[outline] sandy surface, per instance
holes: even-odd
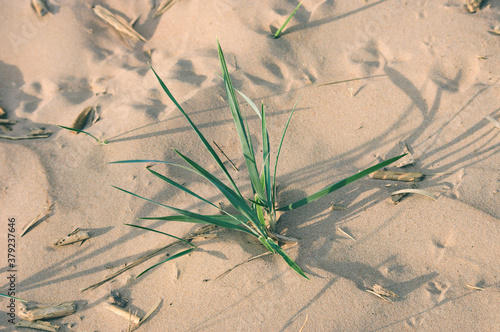
[[[49,15],[39,18],[26,0],[1,3],[0,105],[16,124],[0,134],[8,136],[25,136],[34,128],[53,132],[49,138],[14,140],[0,139],[0,211],[1,293],[7,293],[8,218],[16,219],[16,296],[41,303],[77,302],[77,313],[50,321],[64,331],[126,331],[128,321],[102,308],[113,289],[130,301],[128,308],[142,317],[160,298],[163,303],[139,331],[300,331],[369,331],[500,331],[500,224],[500,130],[484,117],[500,118],[500,37],[487,31],[500,23],[500,1],[490,0],[475,14],[467,13],[462,0],[305,1],[279,40],[270,36],[299,2],[295,1],[180,0],[159,18],[152,18],[154,0],[122,1],[83,1],[49,0]],[[182,162],[171,148],[179,149],[220,177],[220,173],[183,117],[163,92],[148,67],[150,62],[209,141],[215,140],[241,171],[237,172],[226,165],[246,195],[251,195],[248,177],[220,78],[215,38],[220,40],[235,87],[267,108],[272,151],[276,151],[282,129],[297,98],[302,96],[284,143],[278,171],[281,204],[292,202],[385,159],[402,153],[401,141],[410,146],[417,163],[400,170],[393,164],[388,170],[421,172],[429,175],[417,186],[438,196],[436,201],[420,195],[408,196],[395,206],[387,202],[391,192],[411,184],[365,178],[307,206],[282,215],[278,231],[301,240],[289,253],[312,280],[307,281],[292,271],[280,257],[268,256],[245,264],[218,281],[218,274],[265,250],[258,242],[242,233],[220,230],[215,238],[198,241],[198,251],[165,264],[135,280],[140,272],[181,249],[171,249],[94,290],[79,292],[144,254],[173,241],[167,237],[122,225],[133,222],[182,237],[198,227],[176,222],[138,221],[138,217],[170,215],[168,211],[114,189],[112,184],[175,207],[211,214],[215,211],[152,176],[142,165],[108,165],[112,161],[128,159],[156,159]],[[135,42],[121,35],[94,14],[90,6],[98,4],[129,21],[139,18],[134,28],[148,40]],[[227,204],[214,188],[191,174],[157,164],[154,168],[216,203]],[[110,142],[102,146],[86,135],[73,135],[55,125],[70,126],[86,106],[96,106],[101,118],[86,131]],[[77,229],[88,231],[93,237],[84,243],[54,249],[51,242]],[[400,296],[388,303],[365,291],[377,283]],[[22,228],[54,202],[53,210],[21,238]],[[260,139],[259,120],[245,105],[256,146]],[[6,313],[0,313],[0,330],[15,331]],[[363,77],[372,78],[325,86],[321,84]],[[347,208],[332,211],[332,203]],[[9,300],[2,299],[2,312]]]

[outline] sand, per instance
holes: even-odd
[[[0,139],[0,211],[1,293],[8,293],[7,233],[15,234],[16,297],[42,303],[77,302],[76,314],[50,320],[64,331],[127,331],[128,321],[104,308],[111,291],[117,291],[130,302],[127,308],[141,317],[161,298],[161,306],[137,331],[301,331],[378,331],[500,331],[500,242],[500,129],[484,117],[500,118],[500,36],[487,32],[499,23],[500,1],[488,0],[476,14],[468,13],[462,0],[431,1],[375,0],[357,1],[305,0],[278,40],[271,36],[298,4],[297,0],[219,1],[183,0],[175,2],[163,15],[153,19],[155,1],[48,1],[48,14],[39,18],[28,0],[3,2],[0,17],[0,106],[16,124],[0,133],[11,137],[27,136],[32,129],[53,133],[47,138],[20,140]],[[182,237],[200,226],[176,222],[140,221],[135,218],[170,215],[169,211],[112,188],[112,184],[169,205],[200,213],[214,214],[214,210],[156,178],[140,164],[108,165],[113,160],[152,159],[182,162],[172,149],[177,148],[219,176],[223,176],[177,109],[160,88],[148,66],[149,61],[209,141],[215,141],[239,169],[238,173],[225,163],[244,194],[251,196],[248,174],[226,100],[217,54],[216,38],[222,46],[235,87],[267,109],[272,152],[276,151],[286,120],[297,99],[301,98],[284,142],[277,177],[280,204],[292,202],[403,151],[403,142],[411,149],[416,163],[401,169],[391,164],[387,170],[425,173],[425,179],[415,185],[437,196],[437,201],[418,195],[409,195],[396,205],[388,203],[389,194],[412,184],[364,178],[309,205],[284,214],[277,228],[282,234],[300,239],[288,252],[309,277],[309,282],[291,270],[280,257],[269,255],[240,266],[219,281],[214,279],[229,268],[265,251],[251,236],[221,229],[214,238],[197,241],[197,251],[167,263],[136,279],[137,274],[182,249],[171,248],[92,291],[80,292],[144,254],[175,241],[162,235],[125,226],[128,222],[150,227]],[[212,186],[190,173],[158,164],[153,168],[216,203],[228,204]],[[147,41],[133,41],[93,14],[92,5],[100,5],[130,23]],[[101,145],[85,134],[74,135],[56,125],[70,126],[86,106],[94,106],[101,118],[85,130],[110,144]],[[78,228],[91,233],[91,240],[54,249],[51,243]],[[260,141],[259,118],[242,102],[256,146]],[[0,330],[16,332],[7,315],[9,299],[1,299]],[[387,302],[365,291],[379,285],[399,295]],[[40,214],[43,218],[21,238],[21,229]],[[15,218],[15,232],[9,232],[8,218]],[[321,85],[356,78],[367,78],[331,85]],[[332,203],[346,208],[331,211]]]

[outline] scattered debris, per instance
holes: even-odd
[[[404,189],[391,193],[391,196],[395,195],[404,194],[417,194],[421,195],[426,196],[434,200],[437,200],[437,196],[427,191],[418,189],[412,189],[408,188],[410,189]]]
[[[52,332],[57,332],[60,327],[59,325],[53,325],[48,322],[42,321],[36,321],[32,322],[24,320],[20,320],[19,322],[14,325],[17,327],[24,328],[28,328]]]
[[[495,127],[496,127],[500,129],[500,122],[496,120],[493,117],[489,116],[484,117],[495,125]]]
[[[95,117],[92,115],[96,112],[95,111],[93,106],[87,106],[82,110],[73,123],[71,127],[76,130],[80,130],[84,129],[89,121],[89,119]],[[75,135],[79,132],[75,131],[70,132]]]
[[[337,227],[337,230],[346,236],[354,241],[356,241],[356,239],[346,231],[339,227],[338,229]]]
[[[179,0],[166,0],[159,4],[159,5],[153,17],[154,18],[158,17],[165,13],[174,3],[178,1]]]
[[[125,299],[123,299],[117,291],[111,291],[111,294],[108,299],[108,303],[115,305],[119,307],[124,308],[127,306],[129,301]]]
[[[482,0],[467,0],[467,5],[466,3],[467,9],[468,9],[470,13],[474,13],[480,9],[481,4]]]
[[[20,236],[22,237],[27,231],[39,221],[48,216],[51,211],[52,207],[56,204],[54,203],[48,205],[46,211],[41,213],[38,215],[30,222],[25,226],[21,232]]]
[[[54,305],[41,305],[31,302],[26,303],[19,303],[19,312],[18,317],[30,321],[34,321],[42,319],[48,319],[65,316],[73,314],[76,310],[76,304],[73,302],[67,302]]]
[[[49,11],[44,0],[32,0],[32,7],[40,17],[42,17],[46,15]]]
[[[239,171],[237,167],[235,165],[228,157],[223,151],[217,144],[215,141],[212,141],[214,145],[215,145],[228,161],[236,171]]]
[[[405,172],[383,171],[375,171],[369,175],[370,178],[377,179],[397,181],[412,182],[420,181],[426,176],[422,173],[412,172]]]
[[[162,299],[160,299],[147,313],[142,319],[136,315],[132,313],[110,303],[105,303],[105,308],[110,311],[126,319],[130,322],[132,323],[131,330],[133,330],[140,326],[143,323],[155,312],[160,305],[162,301]]]
[[[12,136],[0,135],[0,139],[18,140],[33,139],[47,138],[51,136],[52,133],[49,131],[41,131],[34,134],[30,134],[26,136]]]
[[[84,231],[82,231],[78,228],[68,235],[53,242],[54,247],[55,246],[62,246],[78,242],[82,242],[90,238],[90,236],[88,232]]]
[[[393,292],[384,288],[377,284],[375,284],[370,288],[365,289],[365,291],[376,296],[381,299],[387,302],[391,303],[393,302],[389,299],[392,298],[398,298],[399,296]]]
[[[103,20],[114,28],[119,32],[129,37],[134,40],[140,40],[146,43],[146,39],[131,27],[131,25],[123,18],[115,15],[106,9],[99,5],[96,5],[93,9],[94,13]]]

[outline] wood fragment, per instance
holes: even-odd
[[[46,217],[50,214],[52,208],[55,204],[56,203],[51,203],[53,204],[48,205],[47,209],[43,214],[43,212],[38,215],[30,222],[25,226],[21,232],[20,236],[22,237],[26,232],[38,222],[42,219]]]
[[[405,194],[417,194],[425,196],[430,198],[434,200],[437,200],[437,196],[427,191],[418,189],[401,189],[403,190],[396,191],[390,194],[392,195]]]
[[[44,0],[32,0],[32,6],[38,15],[41,17],[45,16],[49,11]]]
[[[500,122],[496,120],[493,117],[489,116],[484,117],[496,126],[495,127],[499,128],[500,130]]]
[[[31,302],[26,303],[20,303],[18,316],[23,319],[30,321],[34,321],[42,319],[48,319],[65,316],[73,314],[76,310],[76,304],[73,302],[67,302],[54,305],[41,305]]]
[[[48,322],[42,321],[36,321],[32,322],[24,320],[21,320],[14,325],[17,327],[24,328],[28,328],[38,330],[40,330],[52,332],[57,332],[60,327],[59,325],[53,325]]]
[[[89,118],[93,116],[94,110],[93,106],[87,106],[81,111],[73,123],[71,127],[71,128],[79,130],[83,130],[88,122]],[[73,134],[78,134],[78,132],[72,131],[70,132]]]
[[[480,9],[481,4],[482,0],[467,0],[467,5],[466,3],[467,9],[468,9],[470,13],[474,13]]]
[[[332,204],[331,209],[333,211],[344,210],[347,208],[344,206],[340,205]]]
[[[493,34],[500,35],[500,26],[496,26],[492,29],[488,30],[489,32]]]
[[[159,5],[154,15],[153,14],[153,18],[156,18],[160,16],[166,12],[177,0],[166,0],[159,4]]]
[[[133,323],[134,325],[138,325],[141,319],[137,316],[128,311],[124,310],[124,309],[109,303],[104,303],[105,308],[110,311],[121,317],[122,317]]]
[[[217,144],[215,141],[212,141],[214,145],[215,145],[228,161],[236,171],[239,171],[237,167],[235,165],[223,151]]]
[[[99,5],[96,5],[93,9],[94,13],[103,20],[114,28],[119,32],[129,37],[134,40],[140,40],[146,43],[146,39],[130,26],[128,22],[123,18],[119,16],[112,14],[111,12]]]
[[[384,171],[375,171],[368,176],[371,178],[376,179],[387,180],[398,181],[411,182],[420,181],[426,176],[422,173],[410,172],[404,172]]]
[[[85,231],[82,231],[77,228],[77,229],[68,235],[59,239],[55,241],[53,241],[53,245],[56,246],[62,246],[78,242],[84,241],[90,238],[91,237],[89,233]]]

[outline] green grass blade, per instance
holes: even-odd
[[[223,53],[219,43],[217,41],[219,58],[224,80],[228,101],[233,118],[241,144],[244,157],[252,185],[255,191],[263,201],[265,197],[263,189],[260,183],[260,178],[258,174],[254,152],[252,148],[249,134],[247,131],[244,118],[240,110],[237,98],[236,99],[234,88],[231,81]]]
[[[23,302],[28,302],[28,301],[12,296],[5,294],[0,293],[0,297],[4,297],[6,298],[13,299]]]
[[[292,13],[287,19],[281,27],[276,32],[274,36],[275,39],[279,38],[283,29],[284,29],[293,16],[294,16],[299,8],[302,4],[302,1],[295,9]]]
[[[260,242],[267,248],[270,252],[275,253],[275,251],[264,237],[260,236],[262,237],[259,237]]]
[[[238,226],[243,224],[247,222],[249,219],[242,215],[231,216],[227,215],[226,216],[222,215],[207,215],[207,217],[213,218],[218,220],[222,223],[229,223]],[[137,218],[140,220],[150,220],[171,221],[185,222],[194,223],[200,223],[198,219],[196,219],[182,215],[173,215],[175,216],[153,217],[147,217]]]
[[[282,248],[271,239],[268,239],[269,245],[279,254],[292,269],[300,275],[308,280],[310,279],[307,276],[302,270],[286,253]]]
[[[246,216],[253,225],[258,229],[261,234],[266,234],[265,230],[260,227],[260,223],[255,213],[248,205],[244,199],[238,196],[228,187],[224,184],[218,179],[209,172],[187,157],[178,151],[174,149],[174,151],[180,155],[193,169],[219,189],[219,190],[239,212]]]
[[[170,234],[159,231],[151,228],[145,227],[138,225],[128,224],[124,224],[131,227],[132,227],[150,231],[153,232],[155,232],[175,239],[185,243],[193,247],[197,247],[196,246],[189,242],[183,239]]]
[[[398,160],[407,154],[403,154],[380,163],[356,174],[350,177],[340,181],[328,187],[321,190],[316,193],[305,198],[288,205],[282,207],[277,209],[279,211],[287,211],[292,210],[312,202],[330,193],[367,175]]]
[[[295,104],[291,112],[283,131],[283,133],[281,137],[276,157],[274,169],[273,183],[272,187],[273,195],[273,205],[274,207],[276,192],[276,179],[277,167],[280,153],[284,139],[287,130],[292,117],[300,100],[301,96],[302,95],[300,95]]]
[[[157,266],[169,261],[180,257],[190,253],[196,249],[196,247],[194,248],[190,248],[167,258],[167,259],[156,264],[150,267],[142,272],[137,276],[136,275],[136,279],[140,277],[144,274],[146,273]]]
[[[234,181],[218,156],[209,143],[195,125],[187,114],[176,100],[164,83],[152,67],[150,66],[151,69],[162,87],[164,91],[181,112],[187,120],[192,128],[196,133],[204,145],[223,172],[231,184],[233,188],[240,197],[242,197],[241,194]]]
[[[262,117],[258,107],[256,105],[252,100],[240,91],[237,89],[234,90],[239,93],[245,100],[256,113],[261,120]]]
[[[79,133],[82,133],[87,135],[91,137],[96,140],[99,144],[104,145],[108,144],[108,141],[106,140],[102,141],[97,138],[91,134],[85,131],[76,129],[74,128],[66,127],[61,125],[57,125],[58,127],[71,131]]]
[[[271,178],[270,169],[270,148],[269,137],[266,124],[266,119],[264,106],[262,103],[262,134],[263,154],[263,158],[264,168],[263,173],[264,179],[264,183],[263,187],[265,188],[266,197],[266,201],[270,210],[273,207],[272,196]]]
[[[194,220],[198,220],[198,223],[210,224],[226,228],[245,232],[255,236],[257,236],[256,232],[250,229],[244,225],[235,225],[231,223],[227,223],[211,217],[209,216],[202,215],[184,210],[175,208],[152,200],[136,194],[121,188],[114,186],[113,187],[131,195],[142,199],[175,212],[185,216],[190,217]]]

